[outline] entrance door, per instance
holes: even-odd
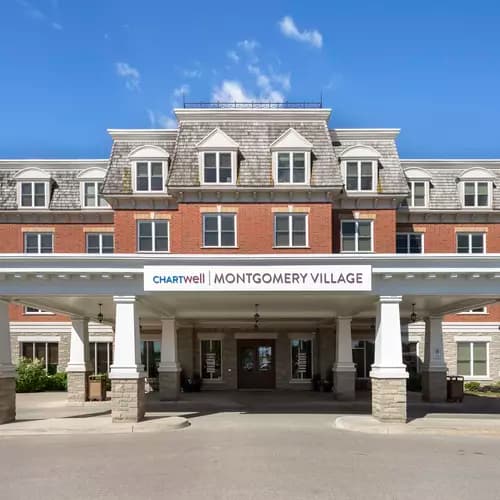
[[[238,340],[238,387],[244,389],[269,389],[275,387],[275,340],[251,340]]]

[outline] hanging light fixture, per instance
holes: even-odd
[[[254,329],[257,330],[258,330],[259,327],[260,315],[258,311],[259,304],[255,304],[254,324]]]
[[[102,307],[102,303],[99,303],[99,312],[97,316],[98,322],[101,323],[103,322],[103,318]]]
[[[410,320],[412,323],[416,322],[417,318],[417,314],[415,312],[415,303],[412,303],[412,312],[410,316]]]

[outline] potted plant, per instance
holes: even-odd
[[[325,392],[331,392],[333,388],[333,372],[330,370],[328,370],[325,378],[322,384],[324,393]]]
[[[317,373],[313,376],[312,381],[312,390],[318,392],[321,390],[321,375],[318,373]]]
[[[106,390],[107,374],[97,374],[95,375],[89,375],[89,394],[88,396],[90,401],[102,401],[106,400]]]

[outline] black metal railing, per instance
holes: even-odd
[[[231,102],[209,101],[191,101],[182,103],[184,108],[223,109],[313,109],[322,108],[323,106],[321,101],[317,102],[308,102],[304,101],[300,102],[288,102],[290,101],[278,102],[255,101],[247,102]]]

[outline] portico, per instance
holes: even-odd
[[[173,399],[178,397],[183,363],[180,346],[186,331],[196,326],[199,352],[193,352],[191,358],[201,360],[202,352],[209,355],[198,366],[212,375],[219,369],[222,377],[214,377],[206,388],[237,387],[238,340],[267,340],[267,348],[257,352],[261,370],[275,369],[277,386],[285,382],[292,363],[297,360],[299,377],[290,380],[290,387],[310,388],[309,378],[318,367],[307,367],[305,360],[310,345],[312,365],[322,363],[321,353],[329,349],[335,396],[340,399],[354,399],[355,366],[352,357],[353,323],[374,321],[375,358],[369,374],[372,382],[372,413],[381,420],[406,421],[406,368],[402,361],[401,324],[409,321],[414,303],[417,316],[426,321],[424,396],[431,401],[443,400],[446,380],[441,322],[442,315],[493,302],[497,299],[500,274],[498,255],[386,255],[211,255],[100,255],[58,254],[33,256],[5,254],[0,258],[0,326],[0,346],[9,343],[7,302],[17,302],[67,314],[73,317],[69,371],[70,398],[84,399],[88,357],[88,321],[96,321],[100,302],[105,322],[114,325],[114,361],[111,368],[113,421],[135,421],[144,418],[144,369],[140,357],[140,329],[161,332],[161,360],[159,368],[160,398]],[[225,288],[182,291],[149,290],[145,277],[145,265],[167,270],[174,265],[189,270],[201,266],[229,266],[241,266],[249,272],[283,265],[292,273],[304,273],[322,266],[337,266],[354,269],[370,265],[370,289],[334,289],[332,283],[322,283],[320,289],[294,284],[288,290],[275,289],[273,284],[252,283],[249,290],[236,282]],[[0,421],[5,422],[15,419],[14,374],[8,347],[0,350]],[[255,304],[259,304],[259,322],[255,329]],[[298,350],[291,361],[289,344]],[[217,351],[220,345],[225,355],[219,361]]]

